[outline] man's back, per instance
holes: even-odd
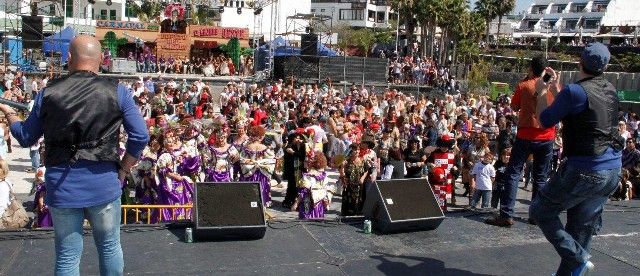
[[[515,92],[512,98],[511,105],[513,109],[518,111],[518,126],[517,137],[522,139],[531,140],[553,140],[555,137],[555,128],[543,128],[540,124],[535,110],[536,106],[535,85],[538,78],[526,78],[517,85]],[[549,102],[553,102],[553,97],[550,93],[546,95]]]

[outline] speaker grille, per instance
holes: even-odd
[[[199,227],[245,226],[258,225],[264,225],[264,214],[262,208],[262,202],[260,192],[259,183],[197,183],[197,198],[196,202],[197,214],[197,223]]]
[[[27,49],[36,49],[42,47],[43,35],[43,21],[42,17],[38,16],[22,16],[22,31],[21,35],[23,39],[23,47]]]
[[[377,183],[382,196],[382,199],[389,213],[391,221],[395,221],[411,219],[418,219],[432,217],[441,217],[442,214],[426,179],[411,179],[400,181],[380,181]]]
[[[317,55],[317,51],[318,35],[316,34],[304,34],[302,35],[301,36],[301,54],[304,56],[315,56]]]

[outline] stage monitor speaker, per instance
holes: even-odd
[[[22,30],[21,35],[23,42],[23,48],[28,49],[38,49],[42,48],[43,34],[43,18],[40,16],[22,16]]]
[[[378,181],[368,190],[363,211],[365,218],[372,219],[373,227],[382,233],[407,232],[423,230],[432,230],[437,228],[441,223],[445,217],[431,188],[426,179],[418,178],[412,179]]]
[[[266,230],[266,223],[264,214],[263,203],[261,198],[260,185],[258,182],[239,182],[211,183],[195,183],[193,210],[194,234],[194,239],[201,240],[246,239],[259,239],[264,237]]]
[[[130,60],[128,60],[124,58],[113,58],[111,62],[111,66],[108,70],[112,73],[126,73],[135,74],[137,71],[136,65],[136,61]]]
[[[317,56],[318,52],[317,46],[318,40],[318,35],[316,34],[302,34],[301,37],[301,55],[304,56]]]

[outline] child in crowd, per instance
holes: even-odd
[[[491,195],[492,187],[492,183],[494,182],[496,175],[496,171],[492,164],[493,160],[493,154],[487,151],[482,158],[474,166],[472,172],[471,186],[474,191],[472,199],[470,203],[470,208],[475,209],[479,201],[482,197],[482,208],[488,208]]]
[[[614,193],[611,198],[614,200],[628,200],[632,199],[632,184],[630,180],[631,174],[630,176],[630,172],[626,169],[622,169],[622,176],[621,180],[617,189]]]
[[[45,173],[46,169],[44,165],[45,153],[44,146],[39,148],[39,152],[41,164],[36,170],[34,183],[36,188],[34,189],[36,190],[34,198],[35,208],[35,218],[33,228],[47,227],[53,227],[53,221],[48,207],[44,202],[46,194],[45,177]]]
[[[491,207],[496,209],[499,205],[500,197],[504,192],[504,188],[507,181],[507,176],[505,175],[505,171],[509,161],[511,153],[511,149],[510,147],[502,150],[502,151],[498,159],[495,163],[494,166],[496,173],[495,181],[493,187],[493,191],[491,197]]]

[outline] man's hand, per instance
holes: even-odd
[[[5,113],[16,112],[11,107],[5,104],[0,104],[0,112],[4,113],[7,114]]]
[[[547,92],[551,92],[554,97],[557,95],[560,90],[559,83],[559,75],[551,67],[547,67],[542,74],[536,83],[536,96],[538,97],[543,95]],[[546,74],[551,76],[549,80],[545,83],[543,79]]]
[[[558,74],[550,67],[546,67],[542,75],[536,83],[536,91],[535,95],[537,99],[536,100],[536,114],[539,121],[542,113],[550,104],[547,92],[551,93],[552,97],[551,101],[556,97],[560,90]],[[548,82],[543,82],[543,75],[548,74],[551,76]]]

